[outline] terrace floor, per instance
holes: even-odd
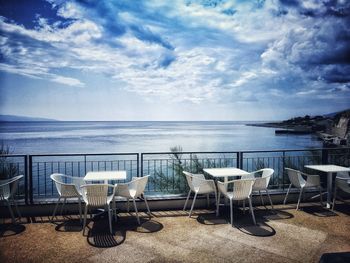
[[[109,235],[107,219],[100,218],[90,222],[88,231],[83,237],[79,221],[76,216],[60,218],[54,223],[50,223],[47,217],[39,217],[22,219],[23,224],[15,226],[8,224],[0,224],[0,262],[158,262],[318,262],[323,253],[334,252],[350,252],[350,204],[338,204],[335,212],[321,208],[319,203],[303,203],[301,210],[296,212],[294,204],[284,206],[280,205],[275,207],[275,213],[263,207],[255,207],[258,226],[253,226],[249,212],[235,211],[234,228],[229,223],[229,211],[224,207],[219,218],[215,217],[211,210],[195,210],[196,214],[190,219],[184,211],[155,211],[151,220],[143,213],[142,225],[138,226],[135,219],[128,214],[121,213],[117,223],[114,223],[114,235]]]

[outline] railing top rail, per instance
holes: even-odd
[[[271,152],[292,152],[309,151],[314,151],[331,150],[349,150],[350,148],[350,147],[343,147],[339,148],[315,148],[297,149],[291,149],[267,150],[254,150],[242,151],[240,152],[247,153],[254,153]]]
[[[187,151],[179,152],[144,152],[138,153],[134,152],[112,153],[68,153],[46,154],[1,154],[0,157],[24,157],[28,156],[33,157],[40,157],[61,156],[101,156],[126,155],[124,156],[131,155],[137,156],[140,155],[150,155],[173,154],[226,154],[249,153],[263,153],[282,152],[280,153],[287,152],[292,152],[313,151],[317,151],[328,150],[332,151],[337,150],[350,150],[350,147],[343,147],[339,148],[318,148],[296,149],[287,149],[265,150],[254,150],[232,151],[197,151],[191,152]]]
[[[147,155],[164,154],[213,154],[230,153],[236,154],[240,151],[198,151],[192,152],[185,151],[181,152],[145,152],[140,154],[143,155]]]
[[[124,155],[134,155],[136,156],[140,154],[138,153],[61,153],[57,154],[33,154],[29,156],[36,157],[42,157],[59,156],[103,156]]]
[[[190,152],[149,152],[141,153],[141,155],[147,155],[166,154],[211,154],[230,153],[255,153],[274,152],[294,152],[309,151],[313,151],[332,150],[339,150],[350,149],[350,147],[342,147],[340,148],[317,148],[297,149],[286,149],[266,150],[253,150],[233,151],[206,151],[200,152],[202,151]]]
[[[22,154],[0,154],[0,157],[25,157],[28,155]]]

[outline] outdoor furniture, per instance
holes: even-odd
[[[222,182],[218,181],[217,184],[219,192],[218,193],[217,206],[217,210],[216,214],[218,217],[219,213],[220,197],[221,193],[227,198],[230,200],[230,214],[231,224],[233,227],[233,201],[237,200],[240,201],[244,201],[248,198],[250,210],[254,224],[256,226],[256,222],[253,209],[252,206],[251,195],[252,191],[252,187],[255,181],[255,179],[241,179],[239,180],[234,180],[227,182]],[[233,186],[233,190],[231,191],[227,191],[228,187],[231,183]]]
[[[255,180],[254,185],[253,183],[252,191],[258,191],[261,199],[262,205],[264,205],[264,202],[262,196],[261,191],[265,191],[267,194],[272,208],[273,210],[273,205],[268,189],[269,182],[274,172],[274,170],[270,168],[265,168],[253,172],[249,175],[244,177],[245,178],[254,178]],[[261,177],[257,177],[258,174],[262,173]]]
[[[144,200],[147,208],[148,213],[151,217],[151,213],[148,205],[147,200],[144,194],[144,191],[148,181],[149,175],[141,177],[133,177],[131,181],[127,183],[120,184],[116,184],[115,187],[115,196],[119,196],[127,199],[127,212],[129,212],[129,200],[132,199],[134,206],[135,211],[138,224],[140,224],[140,220],[138,214],[137,206],[136,203],[136,199],[139,198],[143,197]],[[113,198],[114,206],[114,213],[116,213],[115,206],[115,198]]]
[[[125,180],[127,177],[126,171],[122,170],[118,170],[120,171],[91,171],[86,174],[84,178],[85,181],[101,181],[103,180],[105,184],[108,184],[108,181],[119,180]]]
[[[333,199],[332,210],[334,210],[336,197],[337,197],[337,192],[338,188],[345,192],[350,194],[350,178],[349,173],[343,172],[338,172],[335,180],[335,184],[334,195]]]
[[[350,168],[336,165],[305,165],[306,168],[312,169],[323,172],[327,173],[327,208],[330,208],[331,206],[332,195],[333,185],[332,187],[333,181],[333,174],[340,172],[350,172]]]
[[[216,179],[216,180],[219,178],[224,178],[224,182],[228,182],[228,178],[231,177],[240,177],[249,176],[250,174],[250,173],[241,169],[233,167],[227,167],[223,168],[207,168],[202,170],[205,172]],[[225,205],[227,205],[227,199],[225,199]]]
[[[20,213],[15,198],[14,200],[14,196],[17,190],[19,180],[24,177],[22,176],[24,175],[19,175],[12,178],[3,180],[0,180],[0,202],[3,201],[7,204],[11,216],[12,222],[14,225],[15,223],[15,217],[13,211],[11,207],[11,200],[15,206],[16,211],[19,218],[21,218],[21,214]]]
[[[311,175],[303,173],[300,171],[289,168],[285,168],[286,171],[287,169],[288,176],[291,183],[290,184],[286,195],[284,200],[284,204],[285,204],[292,185],[295,187],[300,189],[300,192],[297,205],[296,210],[298,210],[304,188],[316,187],[319,188],[320,196],[320,200],[321,206],[323,205],[322,200],[322,195],[321,190],[320,179],[319,175]],[[306,176],[306,180],[304,179],[302,175]]]
[[[87,219],[87,213],[89,209],[103,208],[108,211],[109,227],[110,232],[112,235],[112,228],[110,203],[112,200],[114,196],[115,191],[115,187],[113,185],[103,184],[90,184],[86,185],[81,185],[83,199],[86,204],[84,213],[83,232],[83,236],[85,232],[86,223]],[[108,195],[108,190],[109,188],[113,188],[113,193],[110,195]]]
[[[51,220],[52,221],[56,214],[56,212],[62,198],[63,198],[63,201],[61,209],[61,215],[67,199],[70,198],[77,198],[78,200],[79,210],[80,222],[82,218],[81,199],[81,191],[80,187],[85,183],[83,178],[70,176],[58,173],[54,173],[56,174],[51,174],[50,177],[55,183],[57,191],[59,195],[59,197],[56,206],[55,206]]]
[[[186,210],[186,208],[191,192],[194,192],[194,196],[189,214],[190,218],[193,210],[197,195],[200,194],[206,194],[207,196],[208,204],[209,202],[209,194],[214,192],[215,196],[215,202],[217,198],[217,193],[215,184],[214,180],[206,180],[203,174],[194,174],[184,171],[183,172],[186,177],[189,188],[190,188],[183,210]]]

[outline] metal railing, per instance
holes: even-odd
[[[146,153],[119,153],[97,154],[60,154],[38,155],[0,155],[0,170],[3,176],[8,171],[12,171],[11,177],[17,174],[24,174],[24,180],[20,181],[16,197],[28,204],[33,204],[43,201],[47,201],[58,195],[50,176],[53,173],[62,173],[73,176],[83,177],[88,171],[119,170],[127,170],[127,177],[126,181],[130,181],[132,177],[150,175],[150,179],[146,189],[148,195],[184,194],[188,187],[182,171],[186,170],[195,173],[202,173],[204,168],[223,167],[235,167],[249,171],[254,171],[266,167],[273,168],[275,172],[270,182],[269,188],[283,191],[289,183],[284,168],[289,167],[305,171],[304,166],[308,164],[335,164],[350,167],[350,148],[326,148],[321,149],[289,150],[254,151],[208,152],[168,152]]]

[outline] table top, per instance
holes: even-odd
[[[350,172],[350,168],[336,165],[305,165],[306,168],[308,168],[324,172],[330,173],[330,172],[334,173],[339,172]]]
[[[125,180],[126,178],[126,171],[121,170],[119,171],[99,171],[89,172],[85,175],[84,180],[88,181],[105,180]]]
[[[208,168],[202,170],[214,177],[223,177],[236,176],[240,176],[249,175],[250,173],[240,169],[236,168]]]

